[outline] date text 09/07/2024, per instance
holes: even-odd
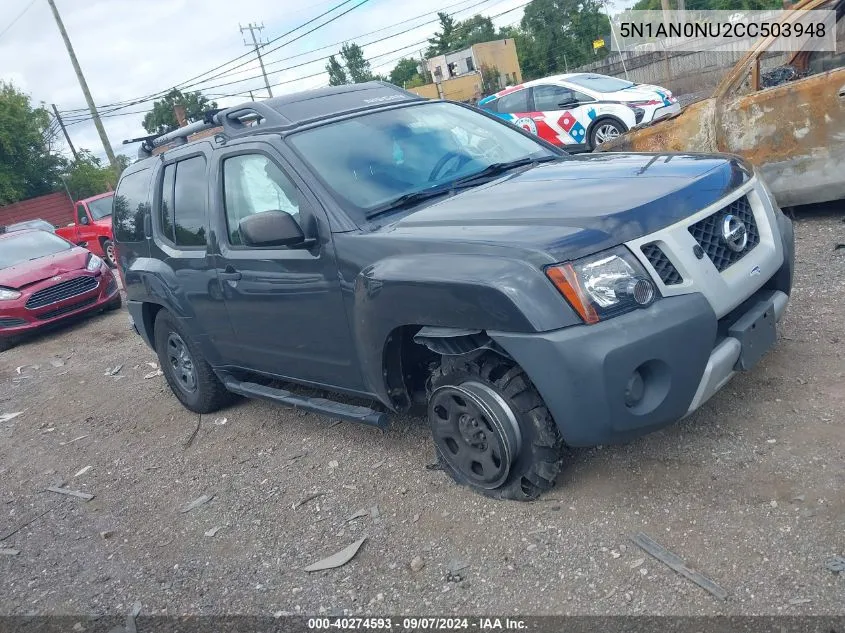
[[[455,618],[445,617],[407,617],[401,618],[379,617],[359,618],[353,617],[333,618],[323,617],[321,618],[308,618],[307,625],[308,630],[368,630],[431,631],[472,630],[488,632],[515,630],[525,630],[527,626],[524,620],[506,617]]]

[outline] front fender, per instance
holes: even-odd
[[[528,333],[547,331],[581,323],[580,319],[539,269],[523,261],[482,255],[426,254],[388,257],[362,270],[355,280],[352,319],[353,333],[365,384],[385,402],[389,402],[383,370],[384,346],[395,328],[411,325],[448,327]]]

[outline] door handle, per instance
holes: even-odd
[[[242,279],[242,274],[230,265],[225,268],[223,272],[218,273],[219,280],[232,281],[236,281]]]

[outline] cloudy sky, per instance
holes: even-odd
[[[253,51],[251,55],[238,28],[251,22],[265,25],[261,35],[272,40],[341,4],[342,0],[252,0],[242,5],[226,0],[55,0],[110,139],[116,151],[134,156],[135,148],[120,146],[123,139],[146,135],[140,121],[151,102],[115,107],[161,92],[202,74],[203,83],[189,82],[222,105],[231,105],[247,100],[252,89],[256,98],[267,95]],[[525,0],[432,0],[428,2],[402,2],[390,0],[350,0],[332,12],[266,47],[265,63],[275,95],[328,85],[324,70],[327,56],[337,52],[344,40],[360,43],[375,72],[389,72],[399,57],[417,55],[436,28],[437,10],[446,11],[460,20],[477,13],[494,16],[497,26],[519,22]],[[104,156],[101,144],[87,112],[84,98],[46,0],[1,0],[0,5],[0,79],[12,82],[31,96],[34,102],[55,103],[60,111],[77,111],[66,115],[73,144]],[[291,40],[351,8],[347,14],[295,41]],[[207,72],[240,56],[244,56],[212,73]]]

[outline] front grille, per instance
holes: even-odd
[[[54,309],[38,315],[39,319],[44,320],[51,319],[74,311],[95,303],[97,298],[95,296],[80,302],[59,308]]]
[[[98,284],[98,279],[91,276],[82,276],[68,280],[38,291],[29,298],[26,303],[26,308],[31,309],[36,309],[86,293],[96,288]]]
[[[751,207],[745,195],[725,207],[689,227],[690,232],[719,271],[723,271],[741,259],[759,243],[760,239],[758,230]],[[723,220],[728,215],[734,215],[744,223],[748,237],[746,247],[741,251],[737,252],[730,249],[722,235],[722,228]]]
[[[663,282],[666,286],[681,284],[684,279],[660,247],[655,243],[651,243],[640,247],[643,253],[656,271]]]
[[[28,322],[25,320],[20,318],[10,317],[0,317],[0,328],[14,327],[26,324]]]

